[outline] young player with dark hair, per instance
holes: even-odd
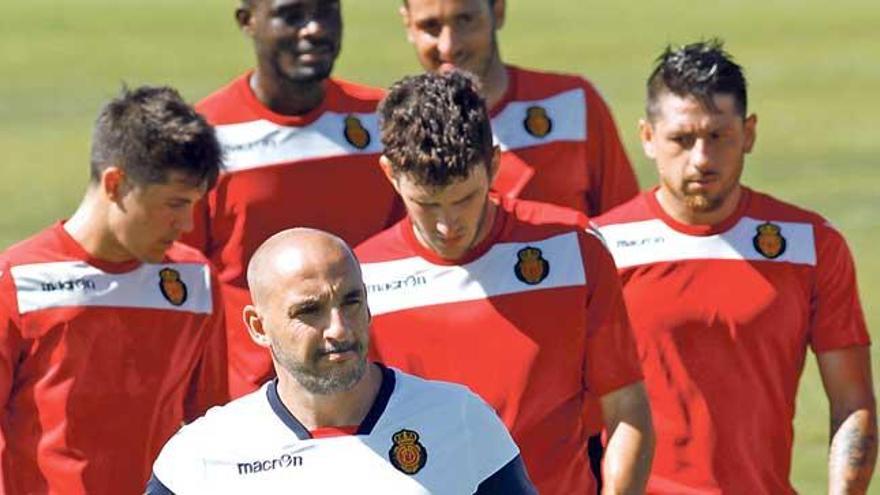
[[[226,351],[218,283],[205,257],[174,240],[193,227],[193,206],[216,179],[222,156],[212,128],[172,88],[144,87],[125,91],[102,109],[94,128],[90,180],[83,202],[69,220],[62,221],[0,253],[0,430],[3,438],[0,493],[139,493],[149,476],[151,465],[163,443],[185,422],[226,400]]]
[[[587,397],[600,397],[601,409],[592,412],[603,417],[610,437],[604,467],[609,493],[639,492],[646,479],[652,455],[652,426],[634,345],[612,260],[599,239],[585,230],[586,218],[578,211],[553,205],[489,196],[489,185],[499,166],[499,150],[492,143],[488,112],[473,79],[460,71],[409,77],[395,84],[379,108],[384,154],[380,163],[406,206],[408,217],[358,247],[373,316],[373,348],[377,359],[420,376],[465,384],[485,399],[501,416],[520,448],[529,473],[541,494],[566,494],[596,491],[585,448],[592,423],[603,419],[584,417]]]

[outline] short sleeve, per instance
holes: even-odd
[[[638,358],[634,335],[631,328],[616,269],[612,257],[599,239],[588,233],[582,233],[581,244],[588,288],[587,313],[586,346],[584,372],[587,390],[598,397],[641,380],[643,376]]]
[[[870,345],[870,340],[858,292],[854,264],[851,253],[842,235],[828,225],[817,227],[817,260],[815,282],[811,304],[810,344],[814,352],[819,353],[847,347]]]
[[[588,83],[585,89],[587,104],[587,165],[590,175],[591,190],[587,199],[589,206],[588,215],[597,216],[635,197],[639,191],[637,179],[624,147],[620,139],[616,124],[609,108],[599,93]]]
[[[469,464],[474,472],[476,486],[488,479],[519,455],[519,449],[511,437],[508,431],[494,410],[480,398],[469,392],[465,407],[465,427],[468,432],[468,444],[471,457]]]
[[[199,454],[200,448],[205,449],[205,445],[198,445],[197,431],[191,426],[185,426],[180,430],[166,443],[153,465],[153,470],[147,489],[149,495],[156,494],[177,493],[175,494],[200,493],[204,488],[205,475],[204,468],[205,464]]]

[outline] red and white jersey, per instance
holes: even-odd
[[[151,465],[163,445],[181,425],[226,400],[226,351],[222,312],[212,312],[220,304],[218,285],[208,262],[196,251],[179,243],[172,246],[161,264],[109,263],[90,257],[59,223],[0,254],[0,401],[4,405],[0,419],[2,458],[0,493],[16,494],[33,493],[81,494],[92,493],[141,493],[150,475]]]
[[[386,363],[422,377],[465,384],[489,403],[499,414],[519,446],[530,475],[541,494],[588,493],[595,485],[588,465],[586,444],[591,428],[583,421],[587,393],[600,396],[641,379],[640,369],[613,262],[598,238],[584,230],[586,219],[581,213],[555,205],[502,199],[490,234],[464,258],[454,263],[441,259],[417,241],[408,218],[358,247],[373,320],[371,348],[374,356]]]
[[[815,353],[870,344],[857,292],[853,262],[844,238],[820,216],[745,188],[737,211],[719,225],[692,226],[680,224],[663,212],[655,197],[656,188],[595,220],[618,265],[643,367],[657,436],[657,445],[648,492],[676,494],[694,492],[768,494],[795,493],[789,481],[796,390],[808,345]]]
[[[225,171],[197,209],[195,230],[182,239],[204,253],[214,264],[224,285],[229,339],[230,385],[233,398],[254,390],[274,375],[269,353],[252,343],[242,323],[242,308],[250,303],[246,279],[247,264],[255,250],[271,235],[291,227],[313,227],[338,235],[351,245],[355,245],[399,220],[403,212],[396,195],[377,163],[381,146],[375,109],[383,93],[379,90],[331,78],[325,82],[325,99],[320,106],[304,115],[289,116],[273,113],[258,100],[249,85],[249,72],[200,102],[196,107],[215,128],[224,153]]]
[[[504,196],[552,203],[573,208],[592,216],[606,211],[634,197],[638,192],[637,180],[619,137],[615,123],[606,103],[590,82],[578,76],[533,71],[508,65],[509,87],[502,100],[491,109],[491,123],[496,142],[502,151],[500,168],[492,187]]]

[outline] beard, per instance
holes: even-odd
[[[359,382],[366,372],[367,363],[365,346],[358,341],[350,346],[333,349],[335,351],[354,350],[357,354],[358,358],[340,364],[331,366],[329,370],[324,372],[320,371],[318,363],[327,352],[317,351],[310,356],[306,362],[299,361],[278,348],[273,342],[270,346],[270,350],[276,363],[288,372],[307,391],[316,395],[327,395],[349,391]]]

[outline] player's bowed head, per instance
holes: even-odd
[[[381,371],[376,365],[368,365],[366,356],[369,340],[370,315],[359,265],[350,248],[339,238],[319,230],[299,228],[283,231],[271,237],[260,246],[250,261],[247,274],[253,303],[243,309],[243,319],[254,342],[270,351],[278,378],[278,388],[283,402],[308,428],[358,424],[366,414],[381,384]]]

